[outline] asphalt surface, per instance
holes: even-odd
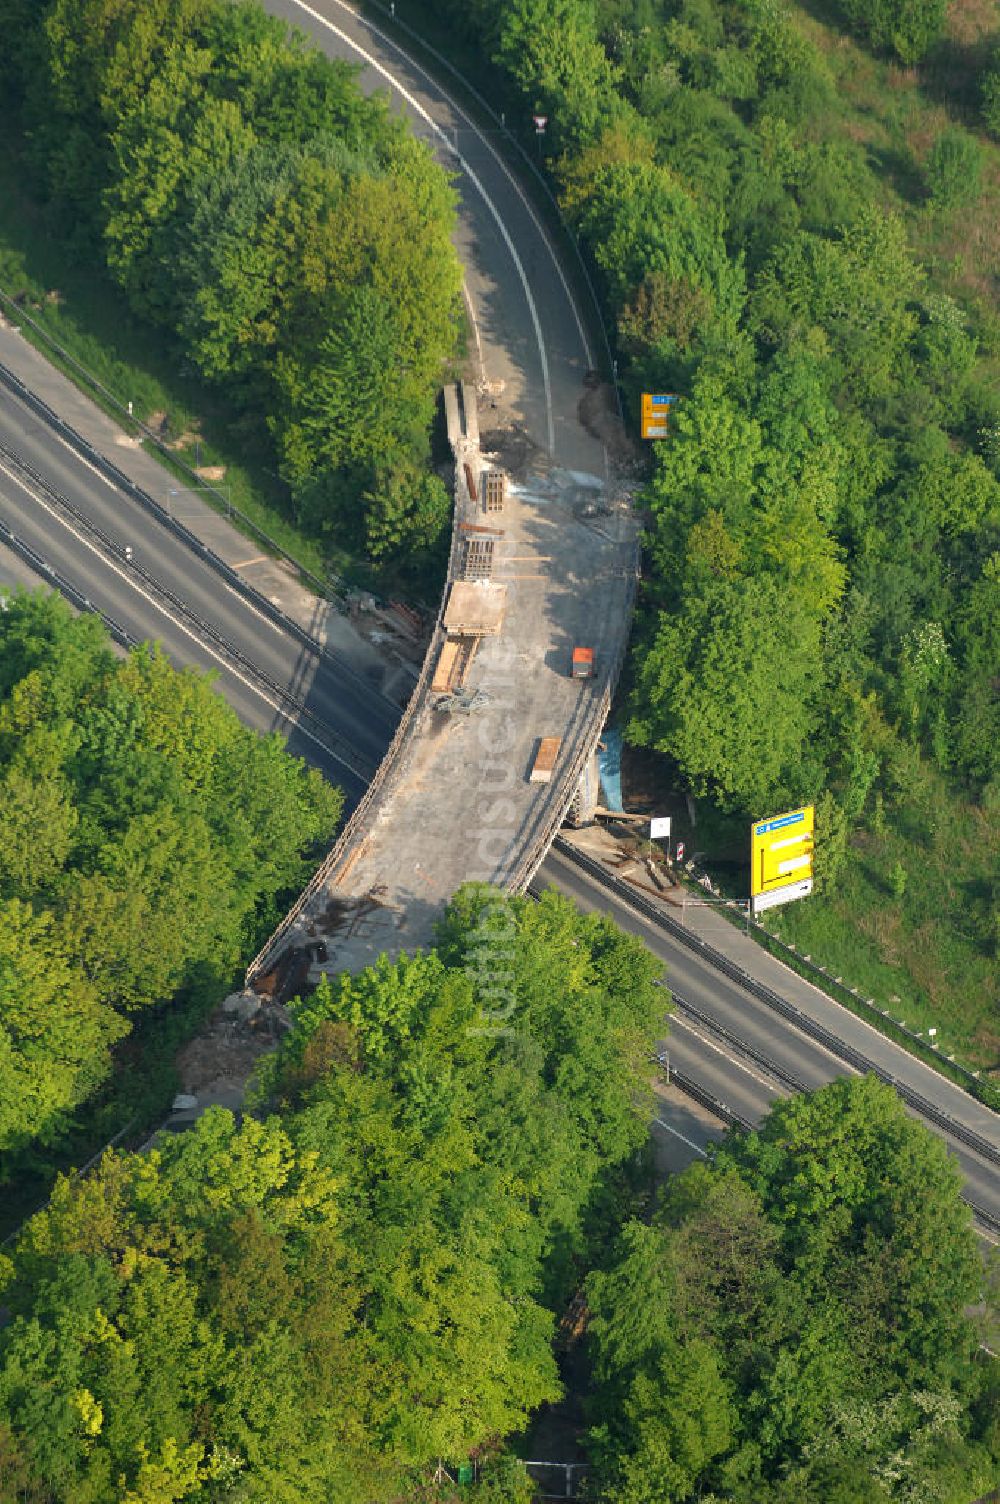
[[[602,447],[582,430],[575,413],[584,374],[595,360],[551,245],[500,159],[431,80],[338,0],[304,6],[297,0],[267,0],[267,8],[310,30],[327,52],[356,61],[364,54],[363,86],[385,88],[390,68],[408,95],[394,95],[457,173],[462,202],[457,243],[466,263],[467,289],[491,376],[501,371],[507,404],[536,443],[562,465],[601,473]],[[11,395],[0,391],[0,441],[14,451],[143,566],[327,724],[337,727],[375,767],[393,733],[393,717],[382,701],[323,655],[312,653],[232,590],[207,563],[72,453]],[[809,1088],[849,1072],[847,1066],[684,947],[601,889],[564,858],[552,854],[539,873],[586,908],[606,911],[665,960],[671,990],[698,1011],[698,1019],[679,1007],[665,1042],[671,1068],[688,1075],[740,1117],[756,1122],[789,1087],[788,1076]],[[287,733],[291,750],[318,766],[356,802],[364,783],[335,759],[253,680],[228,664],[137,580],[121,559],[101,549],[52,511],[15,472],[0,468],[0,516],[24,542],[135,638],[158,638],[173,662],[215,670],[221,690],[248,726]],[[658,1122],[663,1133],[694,1157],[718,1130],[670,1090],[661,1095]],[[965,1173],[970,1199],[1000,1218],[1000,1175],[963,1145],[950,1143]],[[0,578],[26,578],[23,562],[0,550]],[[717,1032],[720,1028],[744,1042],[745,1051]]]
[[[583,908],[608,913],[621,928],[640,937],[649,949],[665,962],[667,984],[680,1003],[663,1044],[672,1068],[688,1075],[740,1117],[756,1124],[778,1097],[789,1093],[788,1076],[809,1090],[854,1071],[817,1042],[788,1023],[755,996],[713,968],[698,955],[592,881],[573,862],[551,851],[532,885],[537,889],[554,885]],[[936,1128],[960,1164],[970,1201],[1000,1220],[1000,1175],[996,1166]],[[772,1071],[718,1033],[719,1027],[777,1068]],[[690,1003],[708,1022],[690,1017],[683,1004]],[[902,1057],[910,1059],[902,1049],[884,1041]]]
[[[474,320],[474,346],[478,344],[489,379],[502,384],[501,404],[541,450],[569,469],[605,476],[607,463],[603,445],[580,424],[577,413],[586,373],[596,366],[595,344],[583,321],[550,238],[502,155],[503,143],[491,141],[435,81],[373,21],[360,16],[342,0],[263,0],[265,9],[302,29],[330,56],[356,64],[361,89],[387,92],[393,108],[407,116],[416,134],[425,138],[453,177],[459,200],[455,243],[464,267],[467,300]],[[480,414],[481,428],[490,429],[489,410]]]
[[[0,388],[0,444],[14,453],[110,540],[120,552],[108,551],[68,518],[0,454],[0,516],[17,536],[43,557],[54,570],[137,639],[157,638],[176,666],[191,665],[218,672],[220,688],[247,723],[260,731],[282,730],[295,754],[309,756],[355,803],[365,786],[365,779],[323,750],[250,675],[237,671],[147,590],[123,561],[126,544],[144,571],[181,598],[194,615],[248,657],[269,679],[295,697],[314,716],[346,740],[373,773],[396,729],[393,708],[329,655],[309,649],[225,581],[212,564],[76,454],[10,392]]]

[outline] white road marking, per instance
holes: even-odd
[[[485,384],[486,380],[486,375],[479,324],[476,316],[475,307],[465,279],[463,279],[462,290],[473,330],[476,344],[480,377],[480,381]]]
[[[146,591],[132,573],[118,565],[112,558],[83,535],[62,515],[0,461],[0,471],[22,490],[80,543],[98,558],[101,562],[141,596],[152,608],[169,621],[248,689],[323,751],[356,777],[355,770],[309,730],[296,721],[288,709],[280,705],[222,655],[216,651]]]
[[[480,132],[472,119],[432,76],[397,42],[367,17],[363,16],[345,0],[332,0],[352,15],[385,43],[406,58],[410,65],[442,93],[449,106],[477,135],[511,185],[547,250],[563,289],[577,328],[588,366],[594,367],[594,358],[581,317],[560,262],[551,244],[548,234],[536,215],[530,201],[506,162],[485,133]]]
[[[545,400],[549,452],[555,452],[555,434],[552,399],[547,354],[536,305],[522,263],[509,233],[498,210],[470,165],[454,147],[446,132],[423,107],[374,56],[304,0],[294,0],[295,4],[318,24],[324,27],[360,56],[374,70],[387,80],[395,90],[426,123],[456,157],[463,171],[480,195],[491,215],[514,263],[527,302],[539,352]],[[350,12],[351,7],[343,5]]]
[[[706,1151],[699,1146],[676,1129],[666,1123],[658,1117],[653,1119],[654,1124],[659,1126],[666,1131],[679,1139],[686,1145],[692,1149],[702,1157],[707,1157]]]
[[[75,462],[86,467],[116,496],[127,496],[131,505],[142,505],[131,501],[127,492],[84,455],[67,439],[55,429],[46,427],[45,432],[55,438],[68,452]],[[270,627],[277,635],[284,635],[283,629],[275,622],[258,608],[226,580],[219,575],[219,581],[227,591],[257,618],[259,622]],[[181,491],[191,488],[179,487]],[[166,525],[156,519],[162,527]]]
[[[777,1096],[785,1095],[780,1089],[758,1074],[742,1061],[733,1056],[686,1020],[681,1017],[679,1013],[675,1012],[669,1016],[671,1026],[679,1025],[687,1030],[701,1042],[721,1055],[728,1061],[742,1070],[758,1083]]]

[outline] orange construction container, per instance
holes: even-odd
[[[529,781],[535,783],[547,783],[551,781],[561,743],[560,738],[548,737],[540,740],[536,754],[529,776]]]
[[[594,677],[594,649],[586,647],[578,646],[573,649],[572,662],[572,677],[580,679]]]

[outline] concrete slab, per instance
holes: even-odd
[[[446,631],[452,635],[491,636],[499,635],[503,624],[507,595],[507,585],[481,581],[455,581],[450,586],[443,620]]]
[[[282,946],[311,934],[327,939],[328,959],[312,972],[353,970],[378,958],[433,943],[435,923],[456,888],[473,879],[506,888],[524,882],[533,852],[539,855],[573,796],[577,778],[597,743],[627,636],[635,575],[637,524],[624,499],[598,477],[554,469],[541,457],[534,472],[511,491],[496,547],[492,586],[454,582],[429,654],[423,691],[413,708],[404,744],[381,775],[371,802],[359,811],[302,911],[303,927],[281,937]],[[462,603],[504,599],[502,630],[482,636],[477,654],[465,673],[462,696],[442,697],[429,692],[447,625],[493,627],[500,612]],[[451,569],[458,567],[460,526],[478,515],[464,480],[464,466],[478,455],[465,436],[456,446],[456,526]],[[528,777],[540,736],[560,737],[560,759],[550,785],[531,784]],[[588,681],[570,676],[572,647],[584,639],[595,647],[596,672]],[[582,508],[597,508],[599,527]]]

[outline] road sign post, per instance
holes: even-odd
[[[643,439],[658,439],[667,437],[671,407],[679,400],[676,394],[656,393],[644,393],[641,398],[641,435]]]
[[[538,146],[539,159],[541,156],[541,142],[547,126],[548,120],[547,116],[539,114],[533,114],[533,120]]]
[[[751,828],[751,896],[749,912],[755,917],[768,909],[811,894],[813,885],[814,806],[807,806],[754,824]]]

